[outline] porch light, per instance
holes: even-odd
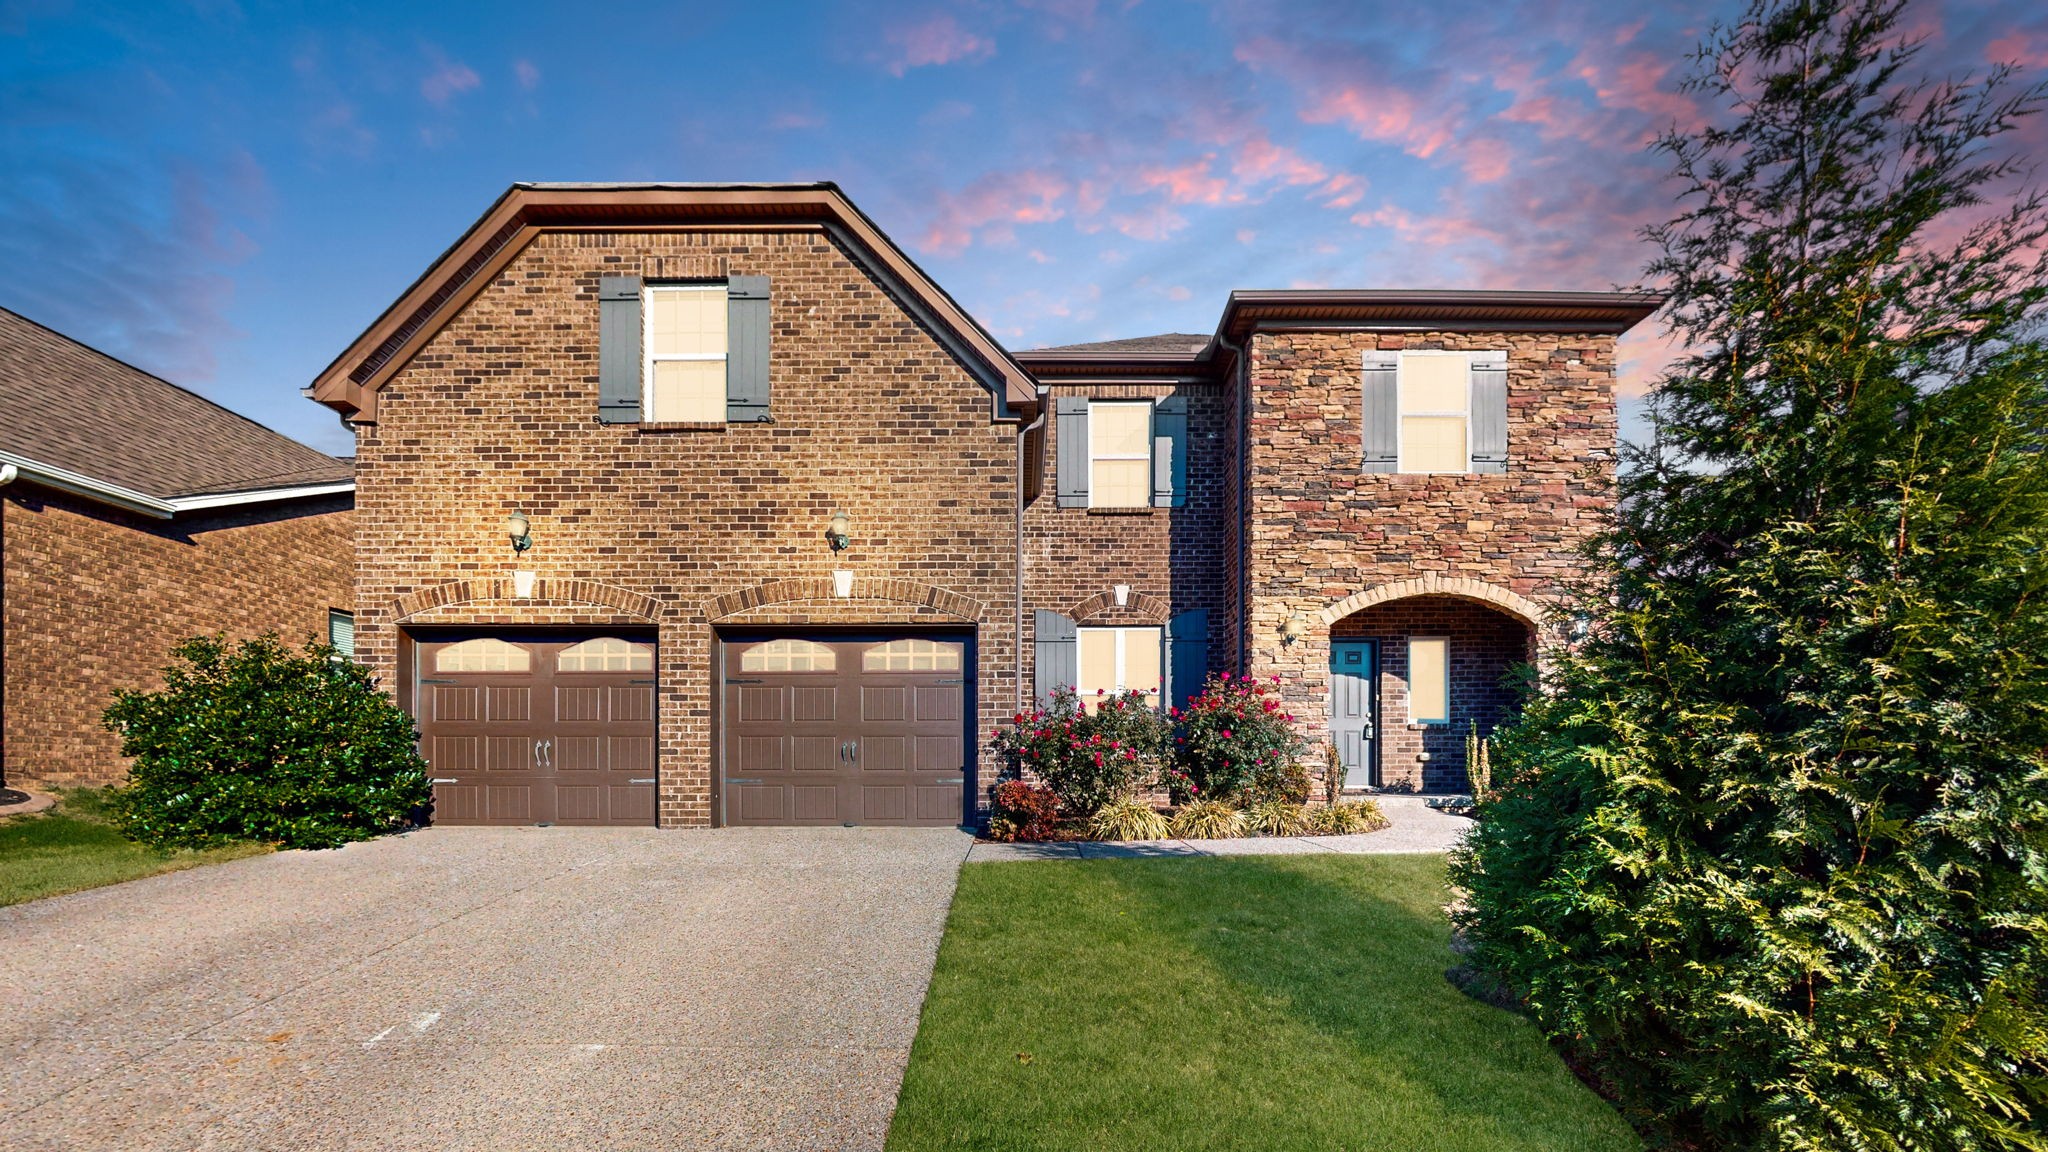
[[[1295,612],[1280,627],[1279,634],[1283,645],[1292,645],[1304,639],[1308,633],[1308,621],[1301,613]]]
[[[835,511],[830,519],[825,533],[826,541],[834,552],[844,551],[851,543],[851,520],[843,511]]]
[[[505,529],[515,553],[523,553],[532,546],[529,519],[521,512],[514,511],[505,522]]]

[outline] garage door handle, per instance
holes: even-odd
[[[726,782],[729,785],[736,785],[759,784],[763,781],[757,778],[750,779],[734,778],[728,778]]]
[[[655,784],[656,778],[631,778],[626,782],[629,784]]]
[[[430,784],[453,784],[458,783],[458,778],[430,778]]]
[[[942,779],[935,782],[938,785],[954,785],[964,783],[964,778],[954,778],[952,779]]]

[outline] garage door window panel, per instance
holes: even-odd
[[[460,642],[443,647],[434,657],[434,671],[445,673],[523,673],[531,670],[531,654],[527,648],[495,638],[485,637]]]
[[[871,646],[863,652],[862,665],[864,671],[927,672],[956,672],[962,668],[962,644],[912,638]]]
[[[558,653],[556,664],[557,670],[564,672],[652,672],[654,665],[653,647],[612,637],[601,637],[573,645]]]
[[[784,639],[757,644],[745,650],[741,656],[741,670],[748,672],[830,672],[836,670],[836,654],[832,648],[824,644],[792,639]]]

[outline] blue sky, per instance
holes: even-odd
[[[1452,0],[1425,6],[1278,0],[848,4],[236,4],[228,0],[137,4],[0,1],[0,303],[332,452],[352,447],[335,418],[297,393],[513,180],[834,180],[1000,338],[1018,348],[1173,330],[1210,331],[1229,289],[1297,286],[1603,288],[1633,281],[1645,258],[1635,229],[1669,212],[1671,190],[1644,145],[1656,128],[1702,114],[1676,87],[1681,58],[1716,9],[1692,4],[1624,6],[1565,0],[1518,5]],[[2048,68],[2048,4],[1947,0],[1912,10],[1930,62],[1951,72],[2001,60]],[[1628,343],[1627,387],[1638,391],[1663,352],[1653,332]],[[2036,122],[2024,134],[2035,155],[2048,156],[2048,131]]]

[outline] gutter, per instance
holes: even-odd
[[[355,482],[351,481],[165,499],[5,451],[0,451],[0,474],[6,474],[8,483],[17,478],[166,521],[178,513],[355,492]]]
[[[1047,390],[1041,385],[1038,396],[1038,413],[1031,423],[1020,428],[1017,435],[1017,461],[1014,509],[1014,536],[1013,659],[1014,712],[1023,712],[1026,696],[1022,678],[1024,567],[1025,560],[1024,531],[1026,470],[1030,465],[1026,451],[1027,435],[1045,426],[1050,408],[1047,398]]]

